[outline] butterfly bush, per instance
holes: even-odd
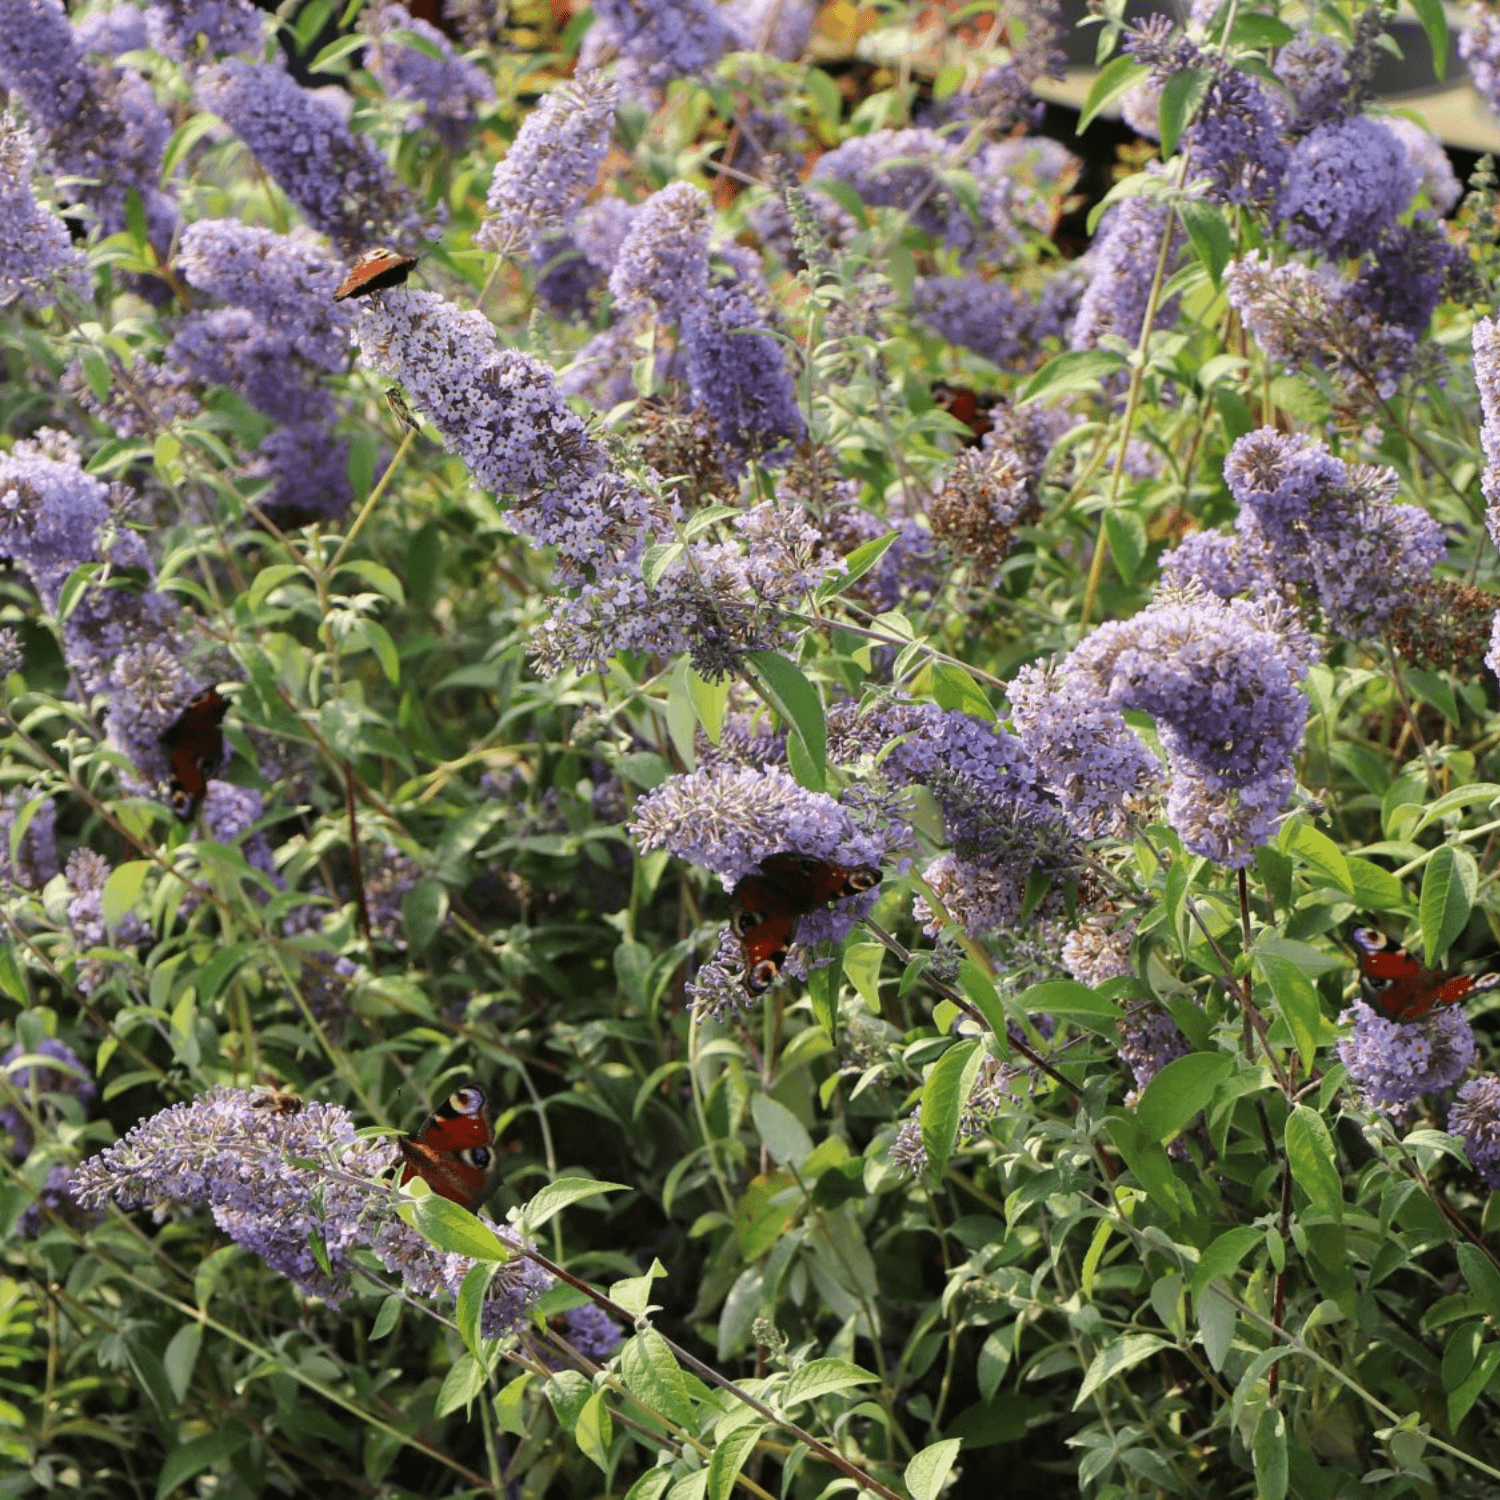
[[[142,198],[151,242],[164,253],[178,219],[174,201],[158,186],[164,149],[173,128],[147,81],[135,72],[89,61],[60,4],[52,0],[5,0],[0,19],[0,84],[19,98],[37,132],[50,171],[84,180],[74,190],[97,219],[104,233],[116,233],[124,227],[127,196],[134,189]]]
[[[18,1161],[27,1158],[36,1144],[32,1120],[57,1108],[52,1101],[62,1096],[72,1100],[81,1115],[98,1099],[98,1088],[91,1071],[68,1044],[54,1037],[41,1037],[33,1046],[18,1041],[0,1057],[0,1128],[11,1137],[11,1153]]]
[[[165,56],[179,60],[199,58],[200,52],[213,56],[242,54],[255,55],[262,50],[266,25],[264,15],[246,0],[155,0],[145,10],[146,30],[150,45]]]
[[[535,111],[528,115],[506,155],[494,168],[487,196],[488,215],[473,238],[478,247],[509,255],[522,246],[539,244],[542,233],[568,227],[578,214],[586,195],[595,185],[608,148],[618,97],[617,85],[602,73],[585,73],[549,92]]]
[[[1313,660],[1309,641],[1277,630],[1261,605],[1200,594],[1178,602],[1167,597],[1129,620],[1102,624],[1060,662],[1044,683],[1050,703],[1040,697],[1041,680],[1034,676],[1022,687],[1023,717],[1035,761],[1073,806],[1073,817],[1086,829],[1127,811],[1127,802],[1149,779],[1147,762],[1123,742],[1130,731],[1117,717],[1126,708],[1151,714],[1168,760],[1167,818],[1190,851],[1232,868],[1244,867],[1273,831],[1289,800],[1308,706],[1298,687]],[[1113,725],[1096,710],[1106,704],[1116,717]]]
[[[0,889],[40,891],[60,870],[56,833],[56,804],[53,798],[29,797],[24,788],[12,788],[0,801]],[[24,821],[25,827],[12,851],[12,833],[18,822]]]
[[[1471,1068],[1477,1053],[1472,1024],[1459,1008],[1442,1008],[1415,1022],[1389,1022],[1360,999],[1340,1015],[1340,1022],[1352,1026],[1351,1032],[1337,1043],[1337,1054],[1354,1083],[1374,1110],[1401,1116],[1420,1096],[1449,1088]]]
[[[1487,1072],[1458,1088],[1447,1118],[1447,1130],[1459,1138],[1469,1162],[1481,1179],[1491,1188],[1500,1187],[1500,1076]]]
[[[390,1174],[401,1158],[393,1140],[358,1140],[353,1116],[341,1106],[309,1102],[290,1114],[270,1108],[266,1096],[221,1086],[139,1121],[120,1141],[81,1164],[72,1178],[71,1194],[85,1208],[208,1205],[220,1230],[293,1282],[305,1294],[337,1306],[352,1292],[360,1253],[368,1250],[416,1296],[454,1295],[474,1261],[437,1250],[392,1213]],[[552,1279],[518,1253],[501,1267],[486,1297],[481,1322],[486,1337],[496,1337],[515,1330]],[[526,1247],[510,1230],[486,1220],[493,1232],[515,1252]]]
[[[484,70],[460,57],[447,37],[429,22],[413,17],[403,5],[389,4],[378,7],[367,24],[372,43],[368,56],[368,66],[389,97],[417,106],[407,121],[409,128],[430,128],[449,150],[460,150],[474,128],[480,112],[494,104],[494,89]],[[408,33],[425,43],[427,51],[402,39],[400,33]]]
[[[35,307],[54,300],[63,288],[80,298],[89,296],[90,278],[84,257],[73,245],[64,222],[36,199],[32,183],[36,151],[31,134],[11,116],[0,116],[0,230],[7,246],[7,256],[0,270],[0,303],[20,297]]]
[[[429,222],[369,137],[356,134],[334,105],[298,85],[282,65],[233,59],[205,70],[196,81],[197,96],[203,107],[220,116],[236,133],[256,160],[315,229],[330,236],[342,253],[351,258],[387,239],[410,245],[425,236]]]

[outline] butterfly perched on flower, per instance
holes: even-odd
[[[404,1161],[400,1181],[403,1185],[420,1176],[435,1193],[473,1211],[491,1193],[500,1173],[485,1091],[473,1084],[455,1090],[427,1119],[413,1135],[397,1140]]]
[[[369,295],[404,283],[412,270],[418,263],[418,257],[404,255],[387,247],[368,250],[357,259],[333,294],[333,300],[340,301]]]
[[[1376,929],[1358,927],[1349,935],[1359,957],[1362,999],[1387,1021],[1410,1022],[1425,1019],[1432,1011],[1457,1004],[1465,998],[1500,986],[1500,972],[1474,976],[1428,967]]]
[[[785,962],[801,917],[843,898],[870,889],[880,881],[880,870],[869,867],[846,867],[794,853],[781,853],[762,860],[757,872],[742,877],[731,894],[731,930],[738,939],[744,960],[743,985],[754,996],[765,992],[775,982]]]
[[[969,446],[976,445],[993,430],[995,409],[999,402],[998,396],[939,381],[932,384],[931,393],[935,405],[969,428],[972,436],[962,440]]]
[[[229,704],[213,687],[197,694],[159,737],[159,741],[169,753],[171,807],[183,822],[193,819],[207,791],[207,779],[221,768],[224,757],[222,726]]]

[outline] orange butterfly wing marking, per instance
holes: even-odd
[[[1350,936],[1359,955],[1362,997],[1387,1021],[1403,1023],[1425,1019],[1432,1011],[1457,1004],[1466,997],[1500,986],[1500,972],[1476,977],[1428,967],[1376,930],[1356,927]]]
[[[775,982],[786,960],[801,917],[819,907],[873,887],[880,879],[880,871],[866,867],[843,867],[793,853],[781,853],[762,860],[759,873],[742,877],[731,895],[731,929],[739,940],[744,963],[743,983],[750,994],[761,995]]]
[[[357,259],[333,294],[333,300],[340,301],[372,294],[404,283],[412,270],[418,263],[418,257],[405,255],[389,248],[377,248],[365,252]]]
[[[176,719],[158,738],[169,754],[171,806],[180,820],[191,821],[206,794],[208,777],[221,767],[224,750],[221,725],[230,705],[213,687],[196,695]]]
[[[400,1181],[403,1185],[420,1176],[435,1193],[472,1211],[485,1200],[498,1178],[498,1162],[494,1146],[493,1130],[486,1108],[486,1096],[483,1090],[472,1085],[457,1090],[432,1113],[415,1134],[397,1141],[404,1160]]]

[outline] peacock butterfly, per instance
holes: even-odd
[[[963,440],[967,446],[975,446],[994,428],[993,413],[999,401],[998,396],[939,381],[932,384],[931,393],[935,404],[970,429],[973,436]]]
[[[752,996],[762,994],[775,982],[786,959],[801,917],[820,907],[874,887],[880,880],[880,870],[868,867],[844,867],[791,852],[774,855],[761,861],[758,872],[742,877],[731,894],[731,929],[739,940],[745,964],[743,983]]]
[[[484,1091],[474,1084],[457,1089],[432,1113],[414,1135],[399,1139],[398,1146],[405,1161],[400,1180],[403,1185],[420,1176],[434,1192],[472,1211],[486,1199],[498,1180],[499,1166]]]
[[[1358,927],[1349,934],[1359,956],[1362,998],[1388,1022],[1410,1022],[1425,1019],[1433,1010],[1455,1005],[1465,998],[1500,986],[1500,973],[1472,976],[1426,966],[1378,930]]]
[[[333,294],[333,300],[340,301],[369,295],[405,283],[412,269],[418,264],[418,257],[405,255],[387,248],[376,248],[360,255]]]
[[[173,811],[185,822],[193,818],[207,790],[208,777],[222,766],[224,755],[222,723],[229,705],[216,689],[210,688],[196,695],[160,736],[158,741],[167,749],[170,768],[170,792]]]

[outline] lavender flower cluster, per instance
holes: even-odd
[[[280,64],[231,60],[204,71],[197,81],[197,96],[203,107],[219,115],[237,134],[260,165],[315,229],[328,234],[343,253],[352,257],[385,240],[410,246],[427,235],[428,220],[368,136],[356,134],[333,105],[302,88]]]
[[[0,116],[0,233],[7,248],[0,270],[0,305],[19,297],[35,307],[55,300],[58,292],[63,289],[86,299],[91,289],[86,259],[72,243],[65,223],[35,199],[32,182],[36,150],[31,134],[9,115]]]
[[[367,25],[372,44],[367,55],[368,66],[388,96],[414,106],[406,125],[432,130],[445,147],[456,152],[462,148],[474,128],[480,111],[494,104],[494,89],[484,70],[460,57],[447,37],[429,22],[413,17],[403,5],[392,3],[379,6]],[[401,34],[420,40],[422,46],[414,45]]]
[[[211,1206],[216,1224],[235,1242],[251,1250],[305,1293],[336,1305],[352,1291],[359,1251],[369,1250],[417,1296],[455,1295],[474,1261],[438,1251],[394,1214],[389,1174],[400,1159],[392,1140],[359,1140],[353,1118],[343,1106],[310,1103],[288,1113],[270,1107],[264,1094],[217,1086],[191,1102],[175,1105],[136,1124],[123,1139],[80,1165],[73,1177],[72,1194],[83,1207],[102,1208],[111,1203],[127,1209],[162,1203]],[[502,1266],[488,1294],[480,1325],[486,1337],[515,1332],[552,1279],[519,1254]],[[489,1227],[515,1250],[524,1248],[510,1230],[490,1222]]]

